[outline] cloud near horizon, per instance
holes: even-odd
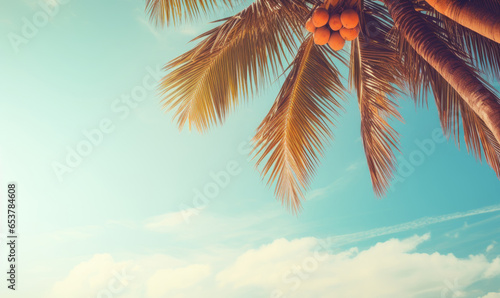
[[[213,295],[227,297],[331,297],[333,292],[338,297],[434,297],[451,297],[455,294],[474,294],[488,298],[497,297],[495,292],[478,292],[472,288],[476,282],[500,277],[500,255],[488,260],[484,254],[472,255],[466,258],[459,258],[452,254],[430,253],[418,252],[418,246],[429,240],[430,234],[401,239],[391,239],[362,250],[357,247],[353,247],[333,252],[326,252],[318,238],[308,237],[291,240],[279,239],[254,249],[245,250],[232,259],[211,256],[198,256],[195,263],[165,255],[158,255],[117,262],[110,254],[96,255],[86,262],[80,263],[62,280],[56,283],[49,297],[59,298],[66,297],[70,293],[80,293],[82,297],[96,297],[100,291],[109,289],[110,283],[123,268],[129,268],[127,273],[134,278],[120,291],[120,297],[183,297],[187,298]]]

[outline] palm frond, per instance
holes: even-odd
[[[500,2],[493,0],[448,0],[444,1],[440,0],[425,0],[431,8],[427,11],[435,12],[435,11],[468,28],[496,42],[500,42],[498,35],[500,33],[499,28],[498,16],[500,13]],[[410,0],[413,2],[416,0]]]
[[[153,22],[162,26],[166,24],[168,26],[172,24],[176,25],[184,21],[191,21],[208,13],[216,11],[225,8],[233,8],[233,0],[224,0],[220,1],[214,0],[146,0],[146,10]]]
[[[449,135],[451,131],[455,131],[454,135],[459,143],[459,134],[460,118],[462,124],[465,144],[468,152],[472,152],[477,159],[482,160],[483,153],[486,161],[490,165],[500,179],[500,146],[487,126],[467,104],[459,94],[434,70],[431,73],[431,80],[430,82],[438,108],[440,118],[446,134]]]
[[[498,0],[473,0],[474,4],[492,11],[493,12],[497,15],[499,15],[500,13],[500,1]],[[465,5],[468,3],[466,2],[471,2],[471,0],[457,0],[463,4],[461,5]]]
[[[471,57],[471,61],[475,66],[483,71],[491,78],[496,79],[500,79],[500,44],[471,30],[436,12],[434,12],[442,21],[443,27],[448,33],[449,40],[455,43],[459,47],[463,49],[469,53]]]
[[[439,114],[440,121],[444,132],[448,138],[452,134],[457,144],[460,148],[460,128],[462,125],[463,131],[464,139],[468,152],[472,152],[477,159],[482,160],[483,153],[486,161],[500,178],[500,146],[496,140],[492,132],[453,87],[411,47],[403,37],[399,36],[398,43],[405,65],[405,70],[406,76],[411,85],[410,88],[421,94],[427,94],[430,90],[433,94]],[[487,83],[478,76],[485,86],[490,88]]]
[[[500,80],[500,44],[499,44],[484,36],[459,24],[455,21],[441,14],[423,0],[415,0],[414,5],[427,13],[427,20],[443,29],[442,34],[446,35],[447,41],[455,47],[467,53],[469,57],[469,62],[482,72],[492,79]],[[475,4],[479,5],[493,11],[500,15],[500,1],[494,0],[476,0]],[[466,2],[467,1],[459,0],[459,2]]]
[[[386,38],[390,29],[389,25],[380,22],[374,17],[366,14],[362,19],[361,27],[367,29],[366,23],[377,27],[378,33],[370,38],[365,35],[365,31],[351,45],[350,85],[356,89],[361,117],[361,133],[365,152],[373,186],[375,193],[380,196],[386,192],[395,171],[397,163],[393,150],[398,148],[399,141],[397,132],[390,125],[388,120],[394,118],[402,121],[402,117],[397,110],[395,99],[400,93],[398,88],[403,85],[400,79],[402,69],[398,54],[395,49]]]
[[[413,98],[417,105],[423,105],[427,106],[431,80],[430,75],[435,69],[423,58],[419,55],[403,36],[403,35],[395,26],[391,32],[391,37],[400,55],[400,61],[402,62],[405,79],[409,91],[409,95]],[[422,14],[421,17],[425,21],[427,28],[427,34],[435,36],[446,44],[446,50],[450,51],[460,59],[466,63],[472,60],[471,56],[459,45],[452,41],[449,32],[447,32],[442,20],[430,14]],[[429,11],[433,9],[423,0],[415,0],[414,5],[415,9],[421,9],[424,11]],[[439,46],[442,50],[442,44],[438,45],[428,44],[429,51]]]
[[[483,7],[496,13],[500,13],[500,1],[496,0],[455,0],[458,5],[458,6],[462,7],[469,4],[471,2],[480,7]],[[429,8],[433,9],[432,8],[427,2],[426,4],[426,0],[412,0],[414,5],[419,8],[424,8],[424,10],[428,10]]]
[[[296,51],[296,40],[301,38],[304,19],[308,11],[303,3],[293,0],[258,0],[241,12],[234,16],[223,20],[221,25],[199,36],[196,40],[201,40],[194,48],[167,64],[166,69],[170,71],[161,83],[161,90],[164,97],[164,105],[168,110],[175,109],[175,116],[181,129],[187,121],[191,129],[192,123],[200,131],[207,129],[211,124],[223,122],[227,112],[233,109],[238,103],[240,97],[246,98],[257,90],[257,87],[269,82],[276,75],[282,72],[283,59]]]
[[[269,175],[268,184],[276,183],[276,194],[286,206],[297,212],[301,207],[301,201],[313,175],[320,156],[327,141],[331,136],[330,124],[332,124],[330,117],[337,114],[342,107],[337,98],[343,98],[344,90],[340,80],[340,75],[338,70],[332,62],[331,57],[342,59],[339,55],[328,48],[315,46],[310,35],[302,44],[292,64],[289,72],[277,98],[270,111],[258,128],[254,141],[255,145],[255,155],[259,157],[256,166],[265,161],[262,172],[263,177]]]
[[[359,9],[363,11],[361,15],[361,20],[362,22],[366,15],[371,17],[371,19],[365,20],[361,27],[366,36],[366,30],[371,22],[375,22],[372,29],[377,30],[378,32],[379,27],[377,27],[382,25],[380,33],[387,33],[387,30],[394,26],[394,22],[391,17],[387,9],[387,7],[381,4],[376,1],[359,1],[358,4]],[[378,36],[377,32],[373,32],[373,34],[368,35],[376,35]]]

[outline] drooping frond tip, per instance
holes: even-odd
[[[403,84],[401,78],[402,67],[399,58],[398,53],[388,39],[391,24],[377,16],[383,11],[377,12],[378,7],[373,6],[372,15],[366,15],[362,20],[363,24],[368,22],[378,30],[376,35],[368,36],[369,32],[364,32],[357,40],[352,43],[351,51],[350,80],[350,85],[354,87],[357,92],[358,101],[361,117],[361,134],[366,157],[374,191],[377,196],[383,196],[389,187],[397,166],[397,161],[394,152],[399,147],[399,136],[389,123],[390,118],[404,121],[397,110],[395,99],[399,95]]]
[[[332,122],[331,117],[337,114],[341,107],[338,99],[343,97],[344,90],[339,78],[339,72],[326,55],[329,50],[315,46],[311,36],[304,41],[291,65],[290,70],[271,110],[260,125],[254,138],[257,161],[257,166],[264,161],[262,176],[268,176],[268,184],[276,184],[275,194],[283,203],[294,212],[298,212],[301,207],[301,201],[312,177],[325,144],[332,135],[329,126]]]

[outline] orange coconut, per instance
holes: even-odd
[[[320,45],[324,45],[328,43],[330,36],[330,29],[326,26],[318,28],[317,28],[315,32],[314,33],[314,40],[315,44]]]
[[[316,28],[313,23],[312,20],[312,18],[309,18],[306,23],[305,26],[306,30],[313,33],[316,29]]]
[[[334,15],[330,16],[329,23],[330,28],[335,31],[337,31],[341,29],[343,25],[342,25],[341,21],[340,16],[339,14],[332,14]]]
[[[357,38],[359,34],[359,32],[358,28],[354,28],[350,29],[346,28],[341,28],[339,31],[339,32],[343,39],[348,40],[346,41],[351,41]]]
[[[336,32],[332,32],[329,39],[328,44],[332,49],[336,51],[340,51],[344,46],[345,45],[345,41],[340,34],[341,33]]]
[[[346,9],[348,10],[343,11],[341,15],[341,19],[342,25],[346,28],[351,29],[356,27],[359,23],[359,18],[358,14],[355,10],[351,9]]]
[[[312,21],[315,27],[319,28],[327,24],[329,19],[329,14],[327,10],[323,8],[319,8],[315,10],[312,16]]]

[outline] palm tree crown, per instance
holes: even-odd
[[[397,99],[407,93],[419,104],[426,104],[428,92],[432,92],[446,136],[453,135],[459,145],[461,125],[466,146],[479,159],[484,158],[500,179],[500,102],[497,93],[487,81],[500,79],[500,0],[327,0],[323,2],[311,0],[256,0],[246,8],[232,16],[218,21],[220,25],[197,37],[194,48],[166,64],[167,74],[160,84],[165,107],[174,111],[180,129],[186,125],[202,132],[212,125],[223,123],[226,116],[242,100],[248,99],[260,88],[265,88],[284,73],[284,83],[271,109],[258,128],[254,140],[254,153],[268,184],[275,184],[277,197],[294,212],[298,211],[326,143],[331,137],[331,125],[342,109],[347,93],[335,62],[349,66],[349,87],[356,92],[361,118],[361,135],[375,193],[381,197],[387,191],[397,165],[394,151],[398,150],[398,134],[389,124],[392,119],[403,120],[398,111]],[[153,21],[163,25],[175,25],[221,9],[232,9],[235,4],[232,0],[147,0],[146,8]],[[351,38],[346,37],[347,31],[336,33],[339,15],[348,10],[360,20]],[[318,8],[331,20],[324,27],[316,28],[310,18]],[[350,40],[350,51],[340,50],[344,45],[343,39]]]

